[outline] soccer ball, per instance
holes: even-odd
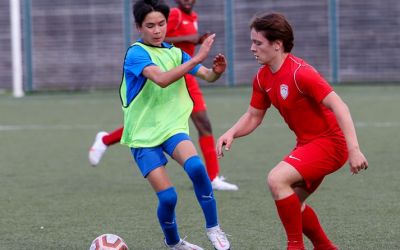
[[[90,250],[128,250],[128,246],[127,245],[122,238],[116,235],[112,234],[104,234],[97,237],[97,238],[93,240],[89,249]]]

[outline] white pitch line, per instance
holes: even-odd
[[[101,127],[98,123],[97,125],[93,124],[70,124],[72,125],[64,124],[51,125],[33,124],[23,125],[0,125],[0,131],[11,131],[34,130],[87,130],[98,129]],[[355,125],[359,128],[393,128],[400,127],[400,122],[356,122]],[[269,123],[267,122],[262,125],[262,127],[287,127],[287,125],[283,123]],[[229,125],[224,123],[222,126],[214,126],[223,129],[227,129],[234,124]],[[105,127],[114,127],[116,128],[121,125],[116,124],[112,125],[110,124]]]
[[[356,127],[368,127],[385,128],[398,127],[400,126],[400,122],[356,122]]]
[[[393,128],[400,127],[400,122],[356,122],[355,125],[358,128]],[[271,123],[265,122],[260,126],[262,127],[269,128],[267,127],[282,128],[287,128],[287,124],[283,123]],[[233,127],[233,123],[229,125],[228,124],[224,124],[219,126],[212,126],[222,129],[229,129],[232,125]]]
[[[74,130],[78,129],[82,130],[91,129],[95,129],[99,127],[98,125],[84,125],[80,124],[72,125],[61,124],[57,125],[47,125],[32,124],[28,125],[0,125],[0,131],[11,131],[32,130]]]

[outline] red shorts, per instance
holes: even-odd
[[[185,77],[186,84],[188,89],[188,91],[194,103],[192,112],[196,112],[203,111],[207,110],[205,101],[203,95],[197,81],[195,77],[189,74],[186,74]]]
[[[307,192],[313,193],[321,183],[325,176],[338,170],[344,165],[348,157],[348,153],[346,143],[344,138],[333,137],[329,138],[321,138],[304,145],[298,146],[282,160],[293,166],[302,176],[305,182]]]

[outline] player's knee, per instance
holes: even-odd
[[[278,172],[273,169],[269,172],[269,173],[267,177],[267,185],[271,192],[273,194],[277,193],[284,185],[281,176]]]
[[[174,187],[170,187],[157,193],[158,198],[159,200],[160,206],[165,207],[173,208],[176,206],[177,202],[177,195],[176,191]]]
[[[204,165],[201,160],[200,157],[196,155],[197,156],[193,156],[186,160],[184,164],[184,168],[187,173],[192,180],[196,180],[197,179],[206,177],[207,175]]]
[[[198,129],[200,135],[211,135],[212,133],[212,128],[211,123],[208,117],[205,113],[198,112],[198,114],[192,116],[192,119]]]
[[[210,135],[208,134],[212,134],[212,129],[210,121],[209,122],[208,118],[206,118],[201,120],[201,126],[203,134]]]

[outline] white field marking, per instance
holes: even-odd
[[[11,131],[34,130],[85,130],[100,129],[101,127],[98,123],[97,125],[93,124],[61,124],[53,125],[31,124],[26,124],[24,125],[0,125],[0,132],[5,131]],[[400,127],[400,122],[356,122],[356,127],[361,128],[393,128]],[[261,127],[287,127],[286,123],[271,123],[265,122]],[[222,129],[228,129],[234,124],[223,124],[219,126],[214,126]],[[119,124],[110,125],[110,124],[102,127],[117,127],[122,126]]]
[[[400,122],[356,122],[355,125],[357,127],[368,127],[385,128],[398,127],[400,126]]]
[[[400,127],[400,122],[389,121],[387,122],[355,122],[355,126],[358,128],[395,128]],[[268,123],[268,121],[266,121],[259,127],[263,127],[265,128],[269,127],[280,128],[287,128],[287,124],[285,123]],[[220,129],[229,129],[232,125],[233,127],[233,123],[229,125],[225,123],[219,126],[217,126],[213,124],[213,127],[216,127]]]
[[[28,124],[30,125],[0,125],[0,132],[3,131],[12,131],[33,130],[80,130],[97,129],[100,127],[97,125],[85,125],[81,124],[69,125],[66,124],[50,125]]]

